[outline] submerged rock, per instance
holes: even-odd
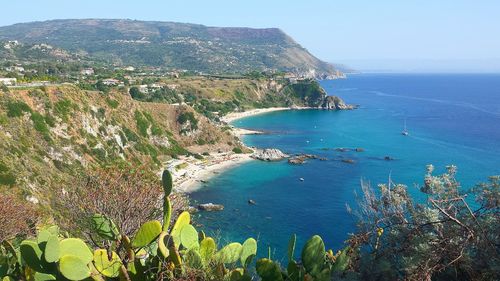
[[[220,204],[207,203],[205,204],[200,204],[197,206],[199,210],[208,211],[222,211],[224,208],[224,206]]]
[[[249,198],[248,203],[251,205],[256,205],[256,202],[254,200],[250,199]]]
[[[288,163],[296,165],[301,164],[302,164],[306,161],[305,160],[304,158],[294,157],[292,159],[291,157],[288,161]]]
[[[358,152],[363,152],[366,151],[362,148],[356,148],[355,151]]]
[[[351,150],[348,148],[338,147],[340,148],[335,148],[336,151],[341,152],[347,152]]]
[[[305,163],[306,159],[318,159],[318,156],[311,154],[300,154],[290,158],[288,161],[291,164],[301,164]]]
[[[356,162],[352,159],[342,159],[341,161],[345,163],[353,164]]]
[[[251,157],[255,159],[256,159],[264,161],[278,161],[288,157],[290,156],[277,149],[265,149],[261,150],[256,150]]]

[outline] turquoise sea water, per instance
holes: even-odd
[[[242,241],[251,236],[258,238],[260,255],[265,256],[269,245],[275,252],[274,258],[283,258],[291,232],[296,233],[301,243],[313,234],[320,234],[324,239],[327,247],[337,249],[354,229],[356,220],[346,212],[346,203],[355,208],[355,192],[360,190],[360,179],[366,180],[374,185],[387,181],[390,174],[394,182],[405,183],[416,197],[422,198],[416,186],[422,183],[426,164],[433,164],[438,172],[443,172],[446,165],[453,164],[458,165],[458,177],[464,188],[485,180],[489,175],[500,174],[500,75],[366,75],[352,75],[346,80],[322,81],[322,85],[330,95],[339,95],[348,103],[361,105],[358,110],[337,112],[312,110],[275,112],[235,121],[234,126],[267,131],[266,135],[245,136],[244,142],[248,145],[264,148],[269,147],[278,148],[287,153],[310,153],[329,158],[328,161],[310,160],[304,165],[290,165],[286,161],[273,163],[254,161],[227,171],[212,179],[200,190],[192,194],[192,199],[201,203],[211,202],[225,205],[225,211],[197,214],[196,219],[207,233],[219,237],[224,241]],[[353,148],[362,147],[364,152],[336,152],[337,147]],[[406,137],[401,135],[405,118],[410,135]],[[340,160],[346,158],[355,160],[354,164],[345,163]],[[257,201],[256,207],[246,202],[250,199]],[[393,157],[394,161],[383,160],[385,156]]]

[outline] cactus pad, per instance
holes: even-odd
[[[66,279],[73,280],[82,280],[89,277],[91,272],[87,264],[89,264],[77,256],[71,255],[65,255],[60,258],[59,263],[59,270]]]
[[[60,241],[60,258],[66,255],[70,255],[78,257],[81,260],[86,264],[90,263],[93,259],[93,255],[89,248],[82,239],[75,238],[67,238]]]
[[[187,249],[195,248],[199,248],[198,236],[198,232],[196,230],[192,225],[188,224],[183,226],[180,232],[180,235],[181,245]]]
[[[242,248],[240,259],[242,266],[246,268],[251,262],[253,258],[256,255],[257,251],[257,242],[254,238],[249,238],[243,243]]]
[[[145,247],[146,246],[152,242],[159,236],[162,231],[162,226],[160,222],[155,220],[154,221],[150,221],[145,223],[140,227],[135,236],[132,242],[132,247],[135,248]]]
[[[93,260],[95,268],[102,274],[107,277],[114,278],[119,276],[120,268],[122,266],[122,262],[114,250],[111,254],[111,259],[108,259],[108,254],[106,250],[102,249],[99,249],[94,252]]]

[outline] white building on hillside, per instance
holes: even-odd
[[[0,84],[2,84],[8,86],[12,86],[16,85],[17,81],[17,79],[15,78],[0,78]]]
[[[94,75],[94,73],[95,73],[93,68],[86,68],[82,70],[79,72],[83,75]]]

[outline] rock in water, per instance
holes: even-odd
[[[317,159],[318,157],[318,156],[310,154],[300,154],[293,157],[292,157],[287,161],[291,164],[301,164],[305,163],[306,159]]]
[[[220,204],[207,203],[205,204],[200,204],[198,205],[198,209],[206,211],[222,211],[224,208],[224,206]]]
[[[278,149],[265,149],[261,150],[258,150],[251,156],[252,158],[264,161],[278,161],[283,159],[289,157],[289,156]]]
[[[340,97],[334,96],[326,96],[321,106],[323,109],[338,110],[351,110],[356,108],[355,106],[346,104]]]
[[[248,203],[252,205],[256,205],[256,202],[254,200],[250,199],[249,201],[248,199]]]

